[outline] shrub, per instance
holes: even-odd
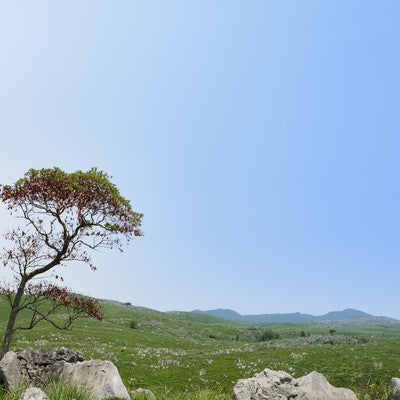
[[[139,327],[138,323],[134,320],[133,319],[130,323],[130,325],[129,325],[131,329],[138,329]]]
[[[263,342],[272,340],[277,339],[280,337],[278,333],[274,332],[271,330],[264,330],[259,337],[259,341],[261,341]]]

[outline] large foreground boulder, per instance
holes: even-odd
[[[115,397],[129,399],[130,397],[114,364],[110,361],[96,360],[85,361],[80,353],[63,348],[52,350],[35,350],[31,348],[14,352],[7,352],[0,362],[0,383],[3,383],[7,390],[11,391],[22,385],[41,385],[51,380],[65,379],[76,385],[90,390],[93,394],[95,400],[99,400]]]
[[[304,399],[311,400],[353,400],[357,400],[355,393],[349,389],[345,388],[338,388],[331,385],[326,379],[323,375],[315,371],[298,379],[297,382],[300,387],[304,389],[305,395]]]
[[[20,362],[19,361],[16,353],[11,351],[6,353],[0,361],[0,381],[8,390],[12,390],[19,386],[19,385],[24,383],[24,380],[20,366]]]
[[[28,384],[39,385],[59,377],[63,369],[65,364],[73,364],[84,359],[80,353],[76,351],[72,351],[65,348],[36,350],[31,348],[15,351],[17,352],[8,351],[0,362],[0,380],[8,390],[13,390],[21,384]]]
[[[343,388],[337,388],[331,385],[322,374],[314,371],[309,374],[298,379],[293,378],[290,374],[282,371],[277,371],[266,369],[252,378],[239,380],[236,384],[233,390],[233,396],[234,400],[283,400],[291,399],[302,400],[357,400],[356,396],[351,390]]]
[[[65,364],[65,365],[60,378],[70,381],[80,387],[88,389],[92,392],[94,400],[100,400],[110,398],[116,398],[131,399],[114,364],[110,361],[96,360],[77,362],[76,364]]]

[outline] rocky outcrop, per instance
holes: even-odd
[[[122,381],[117,369],[113,363],[109,361],[97,360],[91,360],[75,363],[77,364],[65,364],[62,372],[60,376],[61,379],[65,379],[74,383],[79,387],[83,387],[91,391],[94,400],[100,400],[108,398],[116,398],[131,399]]]
[[[233,400],[285,400],[289,399],[304,400],[357,400],[356,396],[351,390],[342,388],[337,388],[331,385],[322,374],[314,371],[307,375],[298,379],[293,378],[290,374],[282,371],[274,371],[266,368],[264,371],[252,378],[239,380],[236,384],[233,390]]]
[[[9,390],[14,390],[20,383],[27,383],[35,385],[41,384],[53,379],[57,379],[63,371],[64,365],[69,364],[73,364],[84,360],[83,356],[78,352],[69,350],[65,348],[61,348],[52,350],[47,349],[43,350],[37,350],[30,348],[19,350],[15,352],[8,352],[0,362],[0,381],[4,383],[5,387]]]
[[[92,392],[94,400],[100,400],[108,398],[119,398],[130,399],[129,395],[115,366],[111,361],[93,360],[85,361],[80,353],[63,348],[52,350],[35,350],[31,348],[14,352],[7,352],[0,362],[0,382],[3,383],[7,390],[11,391],[21,385],[41,385],[51,380],[63,379],[68,380],[79,387],[84,387]],[[25,400],[37,399],[28,393]]]

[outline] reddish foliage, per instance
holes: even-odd
[[[43,284],[38,284],[30,288],[28,292],[30,296],[37,298],[42,297],[52,302],[56,306],[61,305],[72,310],[76,313],[83,314],[93,317],[99,320],[103,320],[104,318],[100,311],[99,302],[92,298],[71,293],[71,291],[66,288],[62,288],[52,284],[47,285]]]

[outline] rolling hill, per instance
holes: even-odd
[[[361,324],[367,318],[376,318],[361,316],[352,320],[361,322],[341,326],[323,321],[313,321],[302,324],[279,323],[259,324],[232,321],[207,314],[180,311],[162,312],[111,300],[100,300],[105,320],[85,319],[76,321],[71,330],[60,331],[45,323],[39,324],[32,330],[20,330],[13,335],[12,349],[29,347],[50,349],[64,347],[81,352],[86,359],[104,359],[113,361],[128,389],[148,388],[161,400],[197,400],[201,399],[230,400],[233,384],[239,379],[250,377],[266,368],[295,372],[298,377],[315,369],[327,375],[332,384],[343,387],[349,387],[361,392],[365,389],[364,381],[380,387],[398,373],[398,358],[400,342],[400,324]],[[6,302],[0,300],[0,333],[4,331],[9,308]],[[29,321],[29,316],[21,312],[20,322]],[[358,397],[362,400],[379,397],[373,392],[370,397]],[[240,314],[231,311],[228,315],[240,318]],[[200,397],[199,390],[213,395]],[[351,316],[355,313],[344,314],[340,312],[339,316]],[[64,315],[61,310],[58,318],[63,319]],[[328,313],[329,318],[337,316]]]
[[[242,315],[230,309],[219,309],[202,311],[200,310],[194,310],[192,313],[211,315],[228,320],[240,322],[267,323],[296,323],[319,322],[336,322],[351,321],[355,322],[360,321],[364,323],[369,323],[394,322],[398,322],[397,320],[386,317],[377,317],[359,310],[349,308],[341,311],[332,311],[322,315],[303,314],[299,312],[293,313],[270,314],[248,315]]]

